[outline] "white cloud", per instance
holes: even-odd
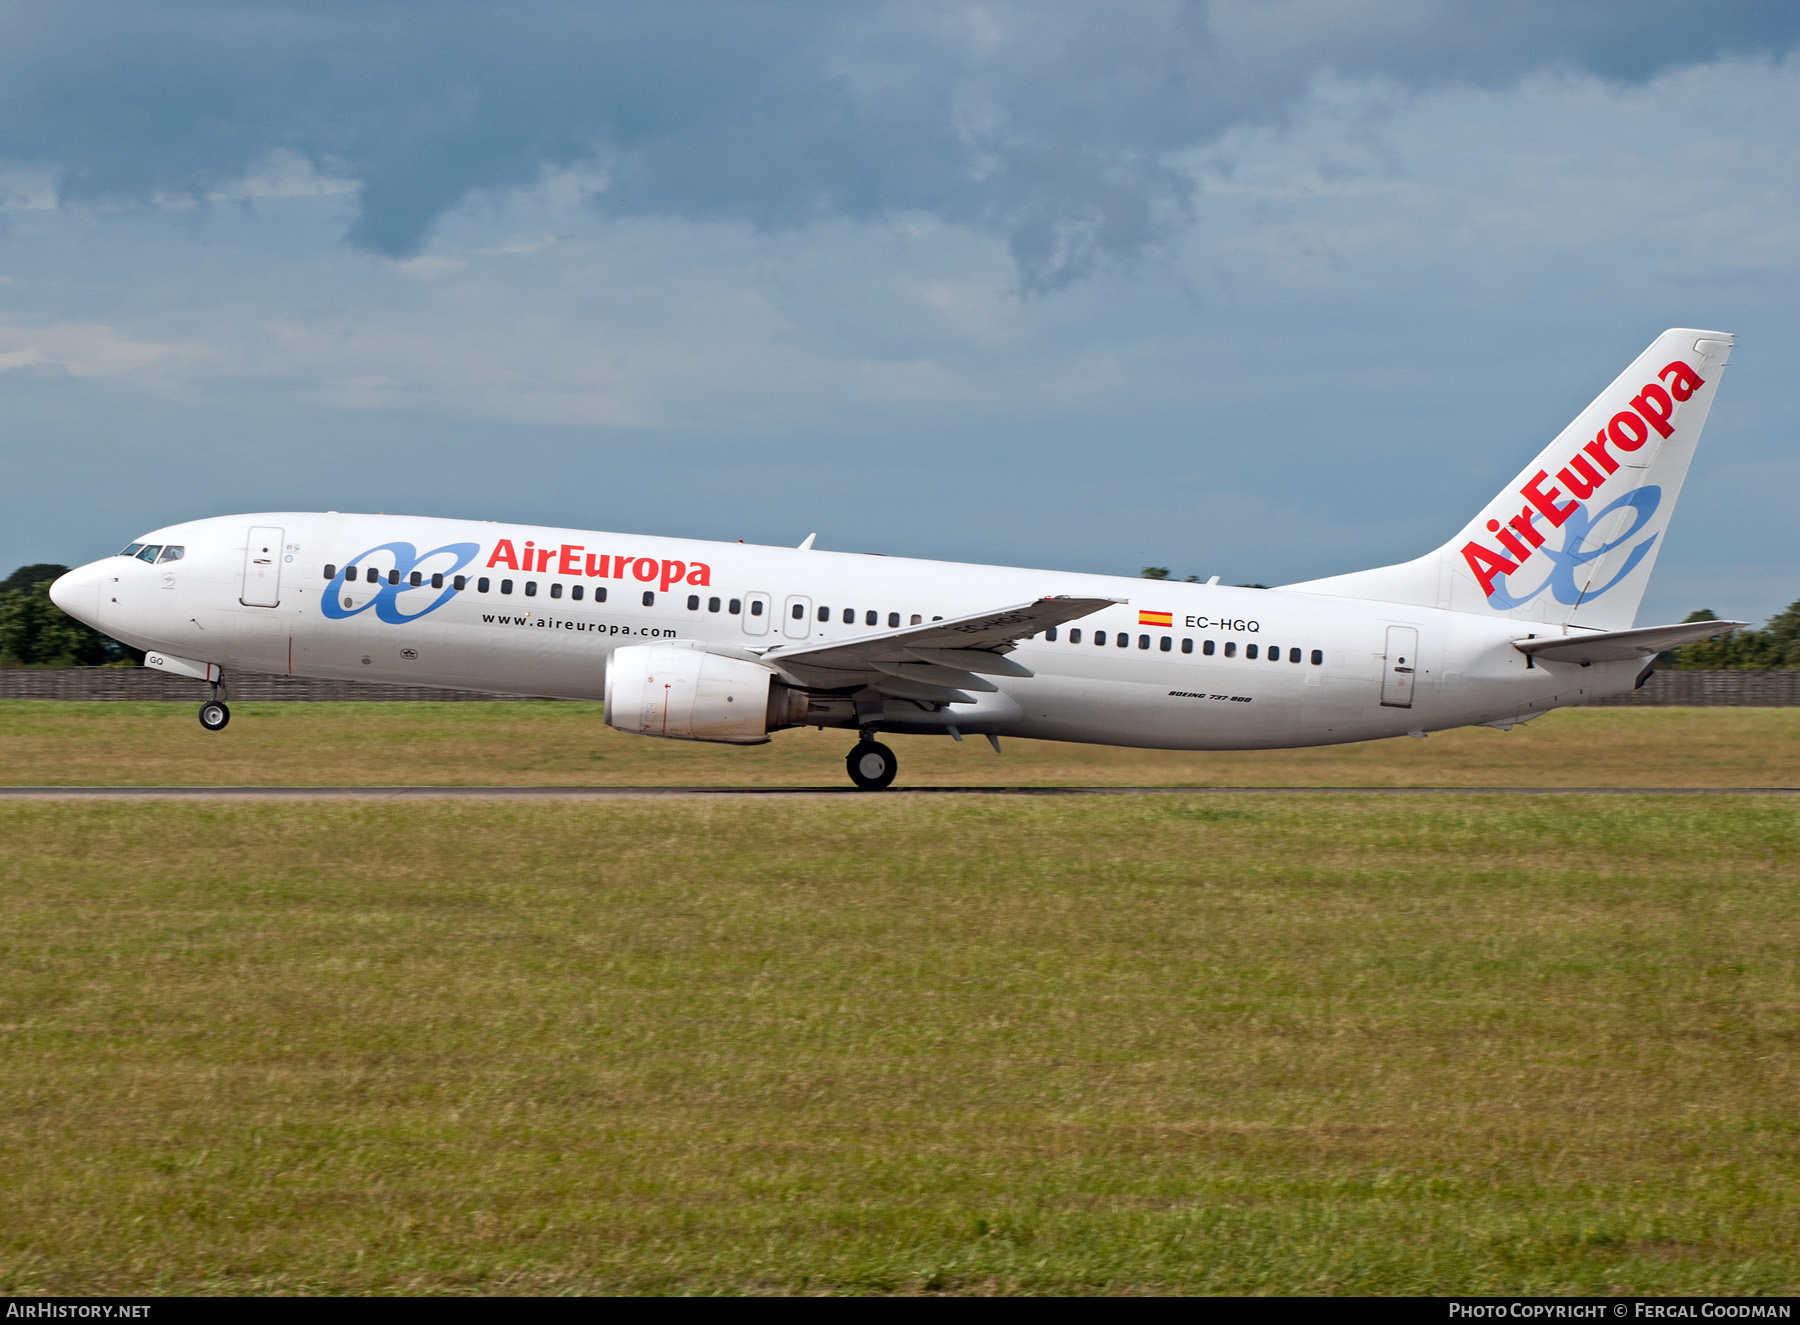
[[[58,368],[75,378],[138,377],[147,383],[162,384],[156,370],[169,366],[171,360],[191,357],[199,352],[196,346],[131,339],[111,325],[65,323],[36,327],[0,324],[0,372],[36,367]]]

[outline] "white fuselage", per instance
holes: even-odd
[[[1009,656],[1035,675],[993,678],[998,691],[896,730],[965,730],[1040,739],[1179,749],[1246,749],[1339,743],[1513,719],[1631,689],[1643,663],[1531,663],[1510,643],[1523,633],[1520,622],[1438,609],[1304,593],[446,519],[326,513],[267,513],[192,521],[145,536],[145,543],[183,547],[181,560],[154,564],[123,555],[100,560],[74,573],[75,613],[125,643],[235,670],[587,699],[602,697],[609,655],[617,647],[668,640],[730,653],[846,638],[1058,595],[1129,601],[1021,642]],[[259,565],[254,540],[274,549]]]

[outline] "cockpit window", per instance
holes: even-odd
[[[162,549],[162,545],[147,544],[136,554],[138,559],[151,563],[155,562],[158,554]]]
[[[186,549],[181,545],[165,545],[158,559],[158,564],[177,561],[183,558]]]
[[[141,543],[134,542],[126,546],[118,555],[130,557],[135,557],[144,545]]]

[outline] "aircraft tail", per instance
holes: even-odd
[[[1284,586],[1288,589],[1443,608],[1535,622],[1618,630],[1632,625],[1732,344],[1731,334],[1695,329],[1672,329],[1663,333],[1546,448],[1448,542],[1428,556],[1397,565]]]

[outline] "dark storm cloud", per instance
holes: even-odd
[[[830,216],[868,218],[913,210],[1007,236],[1027,287],[1046,288],[1080,274],[1102,256],[1131,257],[1167,238],[1187,216],[1188,184],[1166,159],[1237,124],[1275,121],[1323,74],[1386,78],[1409,88],[1461,81],[1494,86],[1557,67],[1628,81],[1724,54],[1782,53],[1800,39],[1800,7],[1782,0],[1701,7],[1683,0],[1622,3],[1297,0],[1279,3],[1115,3],[1059,6],[957,5],[482,3],[251,5],[172,0],[0,4],[0,160],[55,172],[63,200],[136,203],[215,190],[282,150],[362,186],[351,242],[392,257],[418,252],[438,217],[473,192],[531,185],[549,169],[590,166],[607,180],[593,201],[605,214],[741,220],[775,230]]]

